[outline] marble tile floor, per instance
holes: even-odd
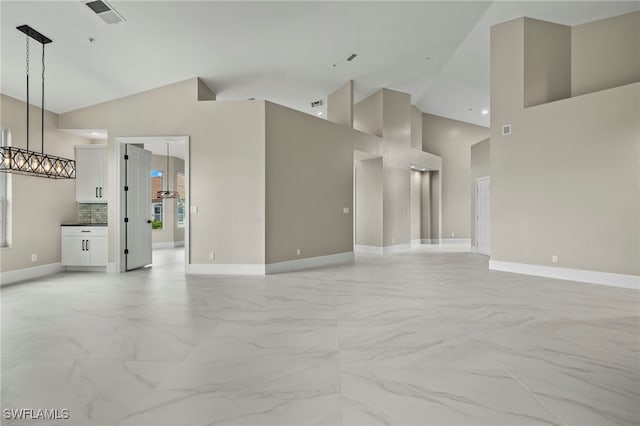
[[[181,249],[154,251],[156,266],[124,274],[66,273],[1,289],[1,408],[66,408],[71,412],[68,420],[1,421],[3,425],[99,425],[103,426],[254,425],[640,425],[640,295],[637,291],[489,271],[486,257],[458,250],[424,247],[396,255],[358,255],[355,263],[263,277],[226,277],[183,276]]]

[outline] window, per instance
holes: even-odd
[[[185,207],[185,193],[184,178],[184,174],[178,171],[177,176],[177,190],[179,194],[179,199],[178,197],[176,207],[177,227],[184,227]]]
[[[9,243],[9,231],[10,231],[8,223],[9,211],[9,189],[11,176],[7,173],[0,172],[0,247],[6,247]],[[0,146],[10,146],[9,139],[10,135],[8,129],[0,129]]]
[[[163,229],[163,214],[164,208],[162,200],[161,202],[156,202],[152,203],[152,212],[151,210],[152,218],[152,229]]]

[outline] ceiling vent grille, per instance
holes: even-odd
[[[323,100],[319,100],[311,102],[311,108],[321,106],[325,103],[324,102]]]
[[[84,4],[88,7],[99,17],[108,24],[114,24],[126,21],[110,4],[103,0],[90,0],[88,1],[84,1]]]

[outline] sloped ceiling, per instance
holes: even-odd
[[[489,29],[491,25],[521,16],[528,16],[571,25],[639,9],[639,2],[304,2],[113,1],[109,3],[127,20],[123,24],[107,25],[79,0],[69,1],[0,1],[2,48],[1,92],[19,99],[25,99],[25,36],[14,28],[19,25],[28,24],[54,40],[46,49],[46,108],[61,113],[198,76],[216,93],[219,100],[256,98],[269,100],[309,113],[318,113],[309,102],[321,99],[348,79],[355,80],[356,102],[381,86],[410,93],[413,101],[422,111],[488,126],[488,117],[479,111],[489,106]],[[31,43],[32,103],[39,104],[40,46]],[[353,53],[359,55],[349,63],[345,59]]]

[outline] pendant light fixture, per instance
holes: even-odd
[[[173,191],[169,190],[170,186],[170,182],[169,159],[169,143],[167,143],[166,150],[166,172],[165,189],[157,192],[157,198],[166,199],[179,198],[179,191]]]
[[[27,25],[23,25],[16,28],[26,35],[26,149],[6,146],[1,147],[2,157],[0,164],[0,172],[58,179],[75,179],[76,171],[76,165],[74,160],[45,154],[44,149],[44,110],[45,66],[45,45],[53,41]],[[29,98],[29,42],[31,38],[42,44],[42,84],[41,123],[41,152],[29,150],[29,111],[30,107]]]

